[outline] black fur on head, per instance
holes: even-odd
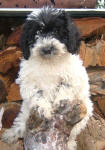
[[[29,15],[24,25],[22,36],[21,35],[20,45],[22,49],[24,58],[27,59],[30,57],[30,47],[32,47],[35,43],[39,35],[40,36],[42,37],[51,36],[59,40],[60,42],[65,44],[67,48],[67,49],[70,53],[75,54],[79,48],[80,44],[80,34],[77,28],[73,22],[69,14],[63,11],[52,8],[46,7],[44,8],[42,8],[40,12],[37,13],[33,12]]]

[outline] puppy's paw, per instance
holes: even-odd
[[[13,143],[17,141],[19,136],[18,137],[18,133],[17,135],[15,129],[11,128],[9,129],[8,129],[3,133],[2,137],[2,141],[9,144]]]
[[[87,110],[85,104],[81,101],[77,100],[71,101],[68,100],[70,99],[63,99],[65,100],[60,100],[60,101],[59,105],[56,105],[55,108],[55,114],[61,114],[63,116],[64,120],[68,122],[69,124],[73,126],[74,125],[79,122],[86,116]]]

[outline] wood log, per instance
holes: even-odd
[[[80,52],[79,51],[80,56],[83,61],[83,63],[86,68],[90,66],[96,66],[105,67],[105,41],[101,40],[96,40],[95,43],[91,44],[86,44],[86,43],[82,41],[81,43]]]
[[[99,115],[95,113],[91,118],[88,123],[86,128],[81,133],[78,137],[77,139],[78,143],[77,141],[78,145],[78,149],[76,150],[105,150],[105,120],[99,116]]]
[[[99,95],[95,96],[92,96],[92,99],[95,105],[95,110],[99,115],[105,119],[105,95]],[[97,108],[98,108],[98,109],[97,110]]]
[[[2,102],[5,98],[5,96],[7,95],[6,91],[7,93],[9,89],[11,84],[13,83],[16,78],[16,77],[18,70],[19,63],[21,55],[20,49],[17,47],[9,47],[9,48],[5,50],[0,52],[0,81],[2,82],[0,86],[1,89],[0,94],[0,102]]]
[[[95,36],[98,37],[98,36],[103,34],[104,32],[105,34],[105,18],[95,17],[86,17],[88,18],[74,19],[74,21],[76,24],[78,28],[81,32],[82,34],[82,38],[84,39]]]
[[[11,78],[12,77],[8,75],[11,75],[9,74],[5,76],[4,76],[0,74],[0,79],[4,88],[5,88],[7,92],[7,94],[10,86],[13,82]],[[2,93],[1,92],[1,94],[2,94]]]
[[[8,92],[8,96],[6,97],[9,102],[14,101],[22,100],[21,95],[20,97],[20,93],[19,86],[15,83],[13,83],[13,85],[12,83]]]
[[[15,46],[16,47],[10,47],[5,50],[0,52],[0,72],[4,74],[8,72],[12,67],[18,67],[20,59],[22,55],[20,49],[21,48],[19,48]]]
[[[17,73],[17,68],[14,68],[9,71],[8,72],[8,73],[4,75],[2,74],[0,74],[0,79],[3,83],[7,91],[8,92],[11,85],[14,81],[16,79]]]
[[[101,118],[105,119],[105,116],[100,109],[97,103],[98,102],[96,102],[94,97],[90,98],[94,101],[94,113],[98,113],[96,114],[100,115]]]
[[[99,111],[100,109],[105,118],[105,95],[103,96],[97,96],[96,100],[97,98],[98,107],[99,105]]]
[[[64,150],[68,150],[67,145],[68,139],[70,132],[74,125],[83,119],[86,114],[86,108],[84,104],[82,102],[78,101],[77,101],[70,103],[69,104],[66,100],[62,101],[60,106],[55,110],[54,117],[50,120],[45,119],[47,118],[40,118],[38,115],[37,111],[36,111],[33,109],[30,116],[28,121],[27,122],[26,133],[24,137],[24,144],[25,150],[35,150],[33,149],[40,150],[50,150],[48,149],[55,150],[61,149]]]
[[[103,70],[101,67],[101,70],[98,66],[98,68],[93,68],[95,69],[91,68],[87,69],[90,81],[90,86],[91,98],[94,104],[94,111],[98,113],[101,117],[105,118],[105,71],[104,67]]]
[[[5,101],[6,100],[7,92],[7,91],[4,84],[2,80],[0,80],[0,103]]]
[[[3,106],[4,110],[4,113],[2,119],[2,127],[5,128],[10,128],[13,124],[14,119],[15,119],[19,112],[20,108],[20,104],[11,102],[9,103],[2,103],[0,106],[1,109]]]
[[[1,34],[0,37],[0,51],[4,49],[5,47],[6,36],[3,34]]]
[[[21,34],[22,33],[23,25],[18,26],[15,30],[14,28],[14,30],[8,37],[6,43],[6,45],[11,46],[12,45],[16,45],[14,46],[18,45],[19,46]]]
[[[88,73],[90,81],[90,90],[92,95],[99,95],[97,94],[101,95],[105,95],[105,69],[101,69],[101,71],[98,67],[97,69],[88,69]]]

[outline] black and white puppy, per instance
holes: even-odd
[[[6,130],[2,137],[3,140],[9,143],[16,141],[19,137],[23,137],[26,127],[26,122],[29,117],[30,111],[33,107],[38,111],[40,116],[44,116],[45,118],[50,119],[53,117],[53,113],[56,106],[59,106],[61,100],[67,100],[71,102],[77,100],[83,101],[87,109],[87,113],[83,120],[76,124],[71,131],[68,143],[68,148],[71,150],[76,150],[76,143],[75,139],[82,129],[84,129],[87,123],[88,119],[92,116],[93,106],[90,97],[89,89],[88,76],[84,67],[83,66],[79,56],[76,54],[79,48],[80,44],[80,35],[75,25],[69,15],[63,11],[52,8],[47,7],[40,9],[40,11],[33,11],[28,17],[24,26],[24,27],[21,39],[21,46],[23,53],[23,59],[21,60],[19,73],[18,78],[16,81],[20,87],[20,92],[23,99],[23,103],[21,107],[21,111],[15,120],[11,129]]]

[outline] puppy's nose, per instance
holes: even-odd
[[[52,48],[50,47],[46,47],[42,49],[43,53],[47,55],[47,54],[51,54],[52,50]]]

